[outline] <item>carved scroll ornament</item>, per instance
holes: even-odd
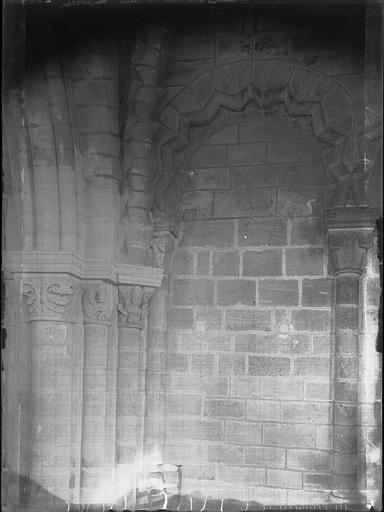
[[[23,277],[21,288],[21,292],[28,311],[30,316],[30,320],[59,320],[65,322],[76,322],[78,318],[79,314],[78,300],[79,296],[79,289],[77,283],[71,278],[67,276],[45,275],[37,276]]]

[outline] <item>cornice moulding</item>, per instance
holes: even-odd
[[[379,216],[379,212],[376,208],[361,206],[363,207],[341,207],[326,209],[324,212],[324,226],[325,230],[339,230],[374,229],[376,220]]]
[[[148,266],[117,263],[99,259],[84,258],[72,253],[37,251],[9,251],[4,253],[3,266],[4,270],[8,273],[19,274],[30,273],[44,273],[67,274],[80,279],[87,280],[100,280],[118,285],[133,284],[155,287],[159,287],[161,283],[163,275],[163,269]]]

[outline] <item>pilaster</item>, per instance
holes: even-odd
[[[358,391],[359,387],[360,355],[359,341],[361,337],[362,325],[361,321],[362,311],[360,291],[360,276],[365,272],[367,252],[373,241],[373,230],[375,218],[375,210],[365,207],[354,207],[352,208],[334,208],[325,212],[325,225],[327,232],[330,268],[335,277],[336,286],[335,307],[335,322],[334,386],[333,423],[333,498],[336,502],[363,503],[365,499],[360,495],[361,486],[359,476],[359,469],[364,463],[364,456],[358,443],[360,416]]]

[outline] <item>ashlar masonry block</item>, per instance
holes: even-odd
[[[249,246],[284,246],[287,242],[287,225],[285,220],[279,217],[267,217],[269,218],[257,219],[239,219],[238,224],[238,243],[240,247]]]
[[[217,304],[220,305],[230,306],[239,305],[256,305],[256,286],[254,281],[242,280],[222,280],[217,282]]]
[[[232,443],[251,445],[261,445],[261,426],[258,424],[245,422],[231,421],[226,421],[226,441]]]
[[[196,305],[201,306],[213,304],[213,283],[207,280],[197,279],[177,279],[174,281],[173,296],[173,303],[176,305],[189,305],[193,306]]]
[[[277,276],[282,275],[282,252],[277,249],[268,249],[270,250],[258,251],[246,251],[243,255],[243,276],[252,276],[256,277],[261,276]]]

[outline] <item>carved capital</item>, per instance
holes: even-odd
[[[365,270],[367,252],[373,241],[373,229],[367,229],[345,230],[330,230],[328,233],[328,238],[329,254],[334,274],[347,273],[355,273],[360,274]]]
[[[145,286],[131,285],[127,285],[125,286],[120,286],[118,292],[118,305],[117,305],[119,325],[139,329],[144,329],[145,321],[149,310],[149,304],[155,288]]]
[[[342,273],[354,273],[361,274],[364,270],[366,263],[366,255],[373,242],[373,234],[377,212],[374,208],[366,207],[337,207],[325,211],[324,220],[324,225],[328,235],[328,239],[329,255],[333,271],[336,275]]]
[[[83,320],[84,324],[100,324],[109,325],[111,316],[113,309],[113,285],[102,282],[98,283],[90,283],[84,290],[82,298],[83,314]]]
[[[64,322],[77,322],[79,307],[78,308],[79,288],[75,280],[68,276],[61,276],[45,274],[44,275],[24,276],[21,283],[21,293],[30,316],[30,320],[58,320]]]

